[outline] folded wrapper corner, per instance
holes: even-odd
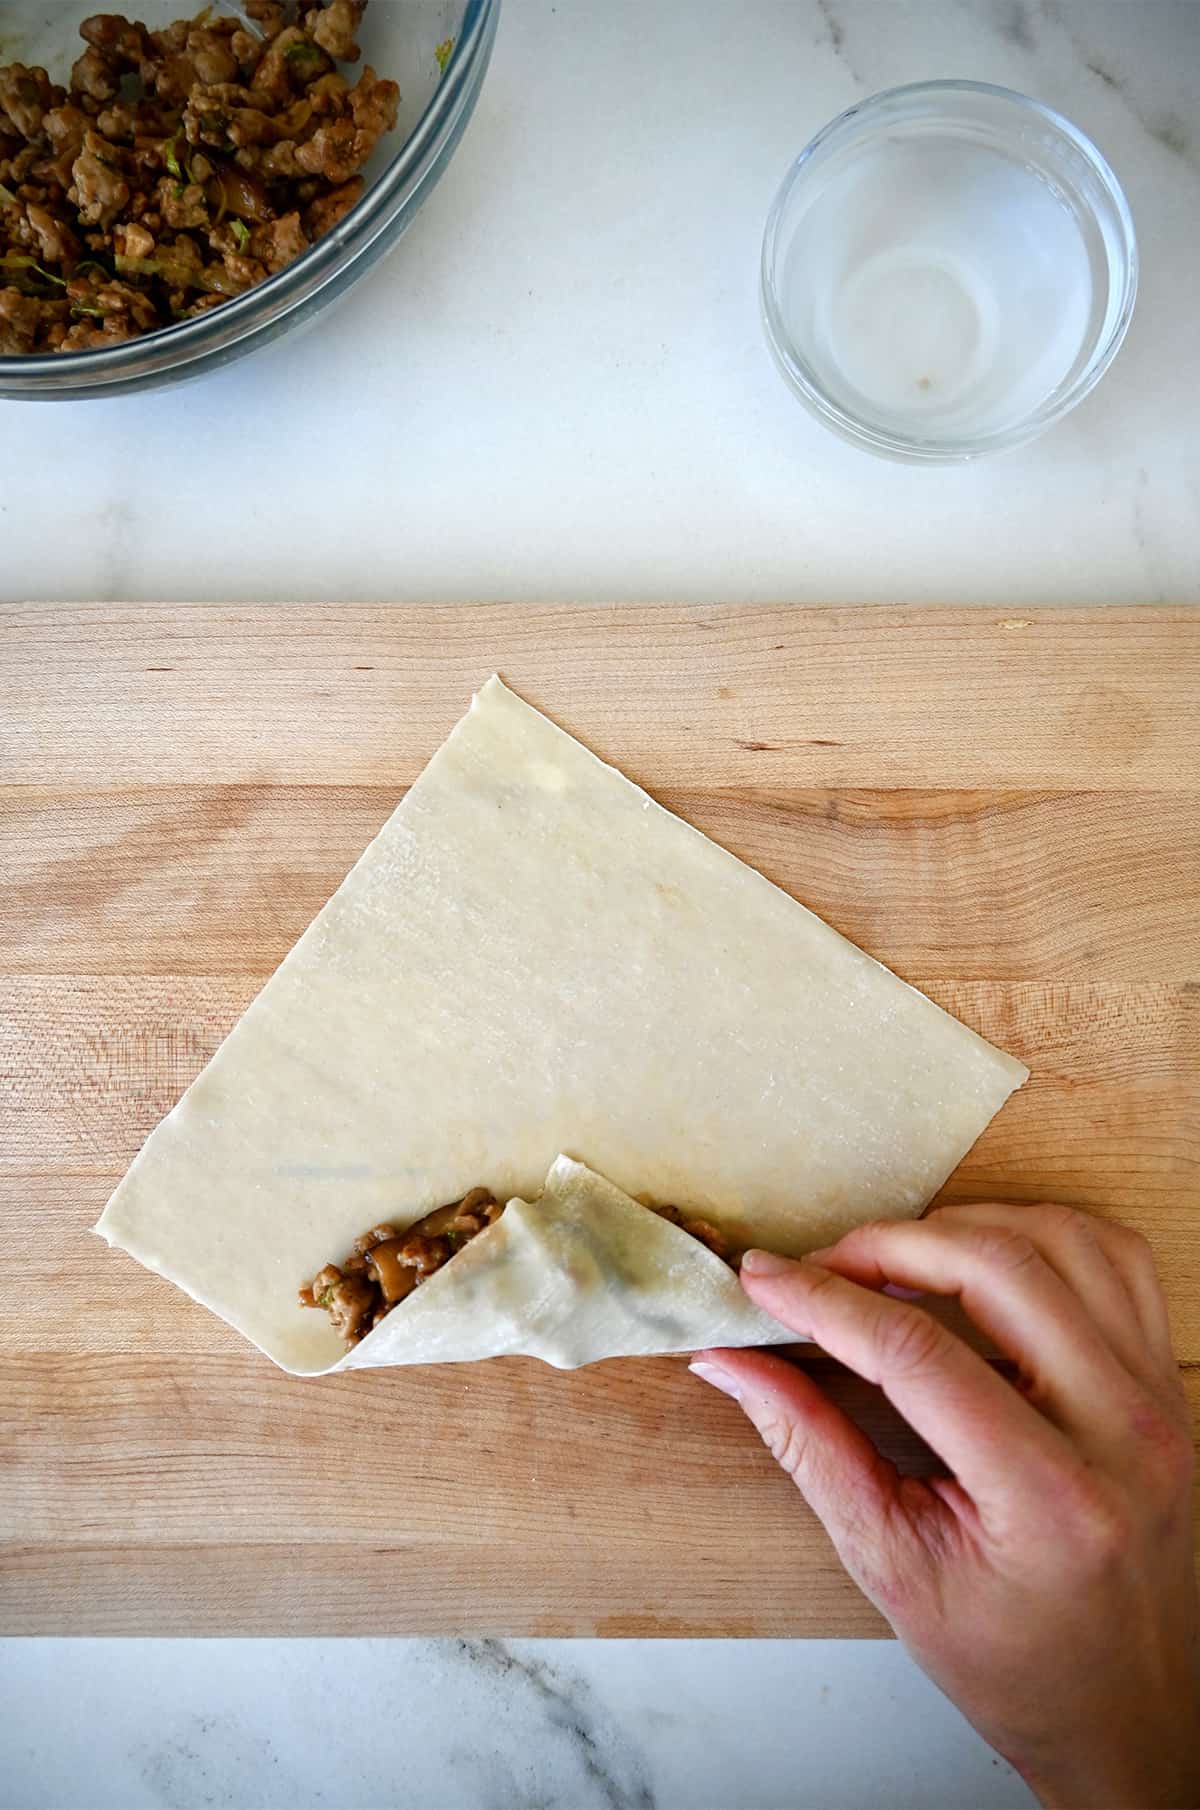
[[[750,1303],[730,1266],[690,1234],[646,1208],[581,1163],[559,1155],[537,1200],[512,1199],[495,1225],[473,1239],[333,1367],[337,1369],[474,1360],[503,1355],[532,1355],[559,1369],[573,1369],[611,1355],[648,1356],[691,1351],[708,1344],[743,1346],[794,1341],[797,1337]]]
[[[918,1215],[1027,1071],[843,938],[780,889],[663,807],[493,678],[185,1095],[149,1138],[97,1224],[99,1233],[227,1320],[284,1368],[307,1375],[333,1368],[341,1345],[325,1316],[297,1306],[297,1289],[377,1222],[405,1225],[481,1185],[512,1206],[340,1361],[348,1365],[430,1362],[525,1350],[556,1363],[776,1337],[711,1253],[628,1198],[644,1194],[716,1223],[734,1243],[800,1255],[866,1219]],[[563,1150],[593,1170],[555,1161]]]

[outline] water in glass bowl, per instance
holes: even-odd
[[[1099,233],[1038,170],[993,144],[958,137],[951,146],[935,134],[863,143],[833,164],[792,225],[778,273],[777,290],[787,332],[822,388],[846,410],[887,430],[910,434],[970,436],[1001,432],[1042,404],[1077,367],[1095,331],[1095,312],[1105,310],[1107,259]]]

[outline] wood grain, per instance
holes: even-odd
[[[1189,611],[531,609],[527,608],[15,608],[0,612],[0,1274],[11,1310],[0,1324],[0,1628],[30,1632],[364,1632],[878,1634],[883,1624],[843,1576],[823,1535],[729,1404],[702,1390],[675,1361],[611,1364],[568,1377],[522,1362],[300,1381],[284,1377],[212,1315],[90,1236],[88,1229],[139,1143],[213,1051],[492,669],[676,809],[1032,1067],[1033,1075],[949,1181],[944,1198],[1065,1198],[1136,1225],[1152,1241],[1169,1293],[1180,1359],[1200,1367],[1200,623]],[[807,1356],[886,1448],[917,1469],[930,1458],[863,1385]]]
[[[42,784],[50,748],[57,782],[120,787],[203,783],[407,786],[484,677],[497,669],[531,702],[652,787],[782,785],[1193,789],[1200,729],[1195,709],[1199,659],[1194,616],[1185,609],[1055,609],[1002,615],[977,609],[564,606],[483,605],[416,608],[353,605],[9,607],[0,684],[0,763],[14,782]]]
[[[526,1360],[298,1382],[231,1351],[228,1357],[18,1360],[0,1362],[0,1425],[7,1457],[0,1475],[0,1603],[6,1632],[92,1634],[429,1633],[694,1636],[885,1635],[886,1625],[841,1571],[823,1530],[731,1403],[703,1388],[677,1360],[611,1363],[563,1376]],[[935,1472],[937,1463],[876,1392],[823,1359],[800,1359],[888,1455],[912,1475]],[[1193,1413],[1200,1404],[1200,1370],[1184,1372]],[[347,1441],[369,1461],[346,1464]]]
[[[1180,791],[973,792],[748,786],[713,789],[657,786],[645,775],[658,800],[820,912],[892,967],[931,978],[1182,980],[1200,974],[1200,914],[1185,887],[1163,889],[1160,872],[1183,861],[1187,872],[1200,872],[1200,828],[1193,795]],[[52,946],[55,973],[125,973],[135,947],[139,974],[267,974],[276,966],[402,796],[403,789],[234,785],[101,791],[91,788],[0,787],[0,964],[5,972],[39,972]]]

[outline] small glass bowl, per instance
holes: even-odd
[[[1116,354],[1131,319],[1137,288],[1137,248],[1129,208],[1113,171],[1088,138],[1059,114],[1011,90],[967,81],[936,81],[886,91],[851,108],[821,130],[791,166],[769,213],[762,250],[761,301],[767,339],[786,381],[819,418],[848,441],[881,455],[911,462],[965,462],[1027,442],[1067,413],[1094,387]]]
[[[114,346],[67,353],[0,356],[0,397],[57,400],[106,396],[176,383],[208,372],[311,322],[356,283],[397,241],[443,173],[470,118],[489,63],[501,0],[378,0],[368,7],[358,34],[365,62],[401,86],[400,114],[395,132],[382,139],[366,168],[367,188],[355,208],[286,268],[232,300],[197,317]],[[96,9],[94,0],[0,0],[0,63],[18,60],[47,67],[53,80],[62,82],[81,50],[78,23]],[[126,10],[153,28],[200,12],[200,0],[141,0]],[[239,13],[239,0],[224,0],[223,12]]]

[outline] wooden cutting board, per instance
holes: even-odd
[[[669,1360],[615,1363],[564,1376],[527,1361],[297,1381],[281,1374],[213,1316],[87,1231],[142,1140],[215,1048],[493,669],[600,754],[1027,1064],[1034,1074],[949,1182],[946,1198],[1060,1198],[1127,1220],[1154,1243],[1193,1400],[1200,1397],[1200,617],[1185,611],[495,607],[25,607],[0,612],[0,1275],[0,1626],[29,1633],[879,1634],[884,1625],[842,1574],[823,1533],[732,1406]],[[831,1383],[891,1448],[921,1457],[868,1392],[825,1365]]]

